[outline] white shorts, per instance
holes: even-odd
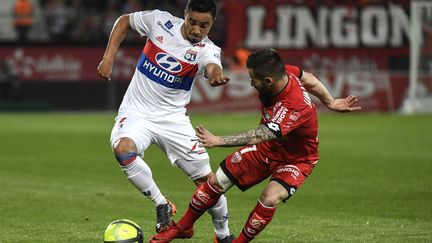
[[[144,152],[151,144],[155,144],[162,149],[170,160],[171,164],[180,168],[192,179],[198,179],[210,173],[211,171],[208,154],[204,147],[200,147],[194,130],[190,122],[189,117],[182,114],[175,117],[171,116],[165,119],[155,116],[150,119],[145,117],[133,115],[120,115],[116,117],[114,126],[112,130],[110,142],[112,146],[121,138],[127,137],[132,139],[135,143],[141,157],[144,157]]]

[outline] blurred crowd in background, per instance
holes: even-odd
[[[30,42],[69,44],[89,43],[100,44],[105,44],[115,20],[122,14],[151,9],[158,9],[166,11],[178,17],[183,17],[183,12],[187,1],[183,0],[149,0],[145,1],[135,0],[5,0],[5,5],[7,1],[11,6],[9,14],[3,8],[0,18],[0,22],[5,23],[9,22],[11,27],[9,31],[4,27],[0,27],[0,41],[20,41],[21,43]],[[220,14],[211,34],[212,40],[219,45],[223,45],[223,31],[219,31],[223,26],[223,22],[218,20],[223,19]],[[125,43],[142,43],[143,39],[134,33],[130,33],[126,38]]]
[[[41,43],[75,45],[87,45],[92,44],[101,45],[105,44],[115,21],[122,14],[145,10],[156,9],[167,11],[178,17],[183,17],[183,13],[187,0],[2,0],[0,11],[0,42]],[[225,36],[227,23],[224,11],[224,0],[217,0],[219,9],[216,21],[209,36],[214,43],[223,48],[226,40]],[[330,5],[339,4],[361,6],[385,2],[389,0],[355,0],[351,1],[335,0],[293,0],[292,3],[313,6],[323,4]],[[138,34],[130,32],[125,40],[125,44],[142,44],[143,40]],[[237,0],[242,3],[248,0]]]

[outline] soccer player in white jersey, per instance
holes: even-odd
[[[173,165],[183,170],[194,182],[198,186],[206,182],[212,173],[207,152],[203,147],[199,146],[195,132],[186,113],[186,106],[190,101],[192,88],[195,79],[203,76],[207,77],[211,86],[225,85],[230,79],[224,76],[220,60],[221,50],[206,37],[215,21],[216,7],[214,0],[188,0],[183,19],[175,17],[167,12],[156,10],[143,11],[123,15],[118,18],[112,29],[103,58],[98,67],[98,72],[103,79],[110,80],[116,53],[127,32],[132,29],[147,37],[147,41],[139,59],[132,79],[121,104],[111,136],[111,144],[116,158],[129,181],[146,196],[154,202],[157,216],[156,231],[160,232],[172,223],[171,217],[175,212],[175,205],[168,201],[158,187],[152,177],[152,171],[144,160],[144,153],[150,144],[155,144],[164,151]],[[226,198],[222,197],[219,201],[210,211],[215,229],[215,235],[214,240],[218,242],[230,241],[233,237],[228,228],[228,214]]]

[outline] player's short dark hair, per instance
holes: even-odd
[[[253,70],[253,73],[256,78],[261,79],[268,77],[273,77],[278,79],[283,77],[285,74],[285,66],[280,56],[275,49],[264,49],[263,50],[259,50],[250,54],[247,60],[246,64],[247,68]]]
[[[214,20],[215,16],[216,18],[216,13],[217,9],[216,2],[213,0],[189,0],[186,6],[185,11],[192,11],[200,13],[210,13]]]

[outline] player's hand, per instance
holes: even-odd
[[[224,85],[229,82],[230,78],[228,77],[223,76],[223,74],[221,75],[216,77],[212,77],[211,80],[209,77],[209,81],[210,85],[214,87]]]
[[[199,126],[196,126],[196,134],[198,137],[198,142],[202,143],[201,144],[201,146],[209,148],[213,147],[217,147],[220,143],[220,137],[216,136],[209,131],[201,125],[197,125]]]
[[[113,63],[112,61],[108,61],[104,59],[100,62],[100,63],[97,69],[100,77],[107,81],[109,81],[111,80],[111,76],[112,72]]]
[[[357,111],[363,109],[359,106],[354,106],[357,101],[358,101],[357,97],[353,95],[349,95],[348,97],[344,98],[336,99],[331,103],[328,105],[328,109],[339,112],[350,112]]]
[[[223,85],[229,82],[230,78],[225,76],[222,69],[219,65],[212,63],[208,64],[207,64],[205,68],[205,77],[208,78],[209,84],[214,87]]]

